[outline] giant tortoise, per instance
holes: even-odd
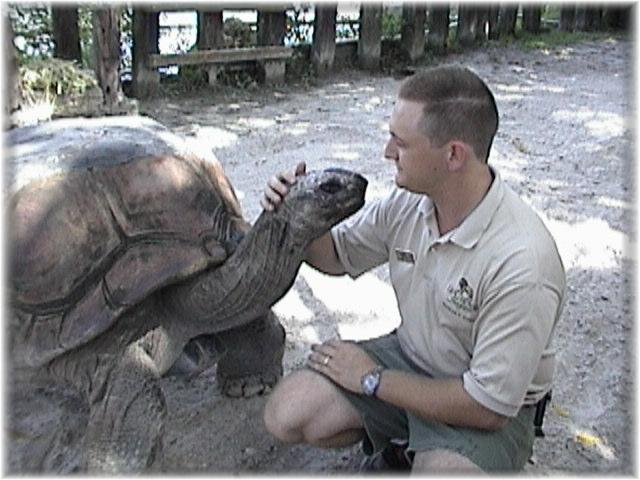
[[[185,373],[217,360],[219,383],[228,394],[252,394],[274,384],[280,374],[285,332],[269,309],[291,287],[309,242],[363,206],[366,181],[357,174],[338,169],[312,172],[299,179],[277,212],[263,212],[251,227],[243,218],[233,188],[212,153],[198,151],[155,121],[142,117],[112,117],[99,119],[67,119],[7,132],[8,174],[9,279],[11,314],[9,333],[12,366],[37,369],[74,385],[87,399],[90,413],[83,447],[85,467],[90,471],[123,472],[162,468],[162,434],[167,405],[156,379],[168,373]]]

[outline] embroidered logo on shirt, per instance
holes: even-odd
[[[415,262],[415,256],[413,252],[412,251],[395,248],[394,250],[395,252],[396,257],[399,262],[404,262],[414,264]]]
[[[470,321],[473,321],[478,308],[474,303],[474,290],[465,278],[463,276],[458,282],[457,286],[449,285],[447,289],[447,297],[443,304],[447,309],[456,315]]]

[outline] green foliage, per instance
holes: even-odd
[[[401,13],[398,13],[386,8],[385,8],[383,12],[382,19],[382,38],[391,39],[395,38],[401,34],[401,28],[402,22]]]
[[[558,3],[551,4],[546,4],[543,9],[541,15],[541,21],[559,21],[561,9],[562,5]]]
[[[86,6],[80,6],[78,9],[78,24],[81,47],[82,66],[85,68],[92,68],[94,64],[94,60],[92,51],[93,47],[92,26],[92,16],[90,8]]]
[[[52,56],[55,46],[53,40],[52,31],[51,8],[42,4],[21,5],[23,4],[11,4],[9,7],[9,17],[15,36],[15,43],[18,59],[21,60],[25,58],[48,58]]]
[[[313,63],[309,61],[311,46],[310,44],[304,44],[293,47],[293,54],[291,58],[287,60],[286,67],[286,75],[287,83],[291,83],[300,82],[308,86],[313,85],[317,77],[314,71]]]
[[[29,59],[46,58],[53,57],[55,50],[55,43],[53,37],[51,10],[49,6],[38,4],[11,4],[9,8],[9,16],[15,35],[15,44],[19,60],[24,62]],[[93,55],[92,20],[91,6],[87,4],[78,4],[78,25],[81,47],[82,64],[83,68],[92,68],[94,61]],[[132,41],[132,8],[121,8],[120,28],[121,32],[121,47],[128,48]],[[130,55],[121,55],[121,69],[131,69]]]
[[[237,18],[232,17],[224,21],[223,29],[225,40],[225,46],[232,48],[240,48],[252,46],[256,42],[252,41],[253,34],[250,25]]]
[[[75,62],[52,58],[46,59],[34,59],[24,62],[19,68],[19,87],[23,98],[30,99],[43,95],[48,98],[53,98],[57,96],[73,94],[82,94],[87,90],[97,86],[97,82],[92,74],[79,68]]]
[[[202,87],[207,85],[207,74],[204,68],[199,65],[185,65],[180,67],[179,74],[179,81],[185,89],[189,90]]]

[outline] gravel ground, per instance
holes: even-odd
[[[632,167],[632,42],[620,38],[595,41],[541,51],[525,51],[512,47],[494,47],[446,57],[446,61],[465,63],[485,78],[495,94],[502,117],[490,162],[501,171],[504,179],[540,213],[555,236],[567,271],[569,290],[564,315],[555,335],[558,358],[552,401],[545,418],[545,438],[536,440],[533,459],[526,469],[530,474],[634,473],[632,395],[632,308],[634,253]],[[217,154],[240,197],[247,218],[252,221],[260,214],[259,198],[268,177],[305,159],[310,170],[338,166],[358,171],[369,179],[368,200],[383,195],[393,183],[393,166],[381,157],[399,78],[346,71],[310,86],[208,91],[193,96],[142,102],[139,110]],[[356,471],[363,456],[357,447],[332,451],[280,444],[265,432],[261,417],[265,397],[240,400],[225,399],[218,393],[213,371],[209,371],[192,380],[162,379],[170,413],[165,438],[165,470],[178,473],[265,472],[347,473]],[[291,291],[275,307],[287,331],[285,372],[302,365],[311,343],[336,335],[356,339],[379,335],[394,328],[400,322],[386,268],[380,268],[356,280],[329,278],[303,266]],[[8,465],[10,471],[54,470],[68,473],[76,467],[85,411],[75,396],[64,389],[34,380],[28,388],[12,391]],[[41,445],[42,455],[25,454],[27,444]],[[23,420],[38,414],[40,422]]]

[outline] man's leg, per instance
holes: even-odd
[[[360,414],[331,381],[319,374],[307,369],[301,369],[282,379],[271,394],[263,412],[266,429],[279,440],[290,443],[308,443],[316,446],[338,448],[354,444],[363,438],[364,429]]]
[[[458,473],[480,475],[486,473],[470,460],[464,456],[451,450],[439,449],[425,451],[416,452],[412,466],[412,474],[422,474],[429,473],[433,474],[442,473],[454,474]]]

